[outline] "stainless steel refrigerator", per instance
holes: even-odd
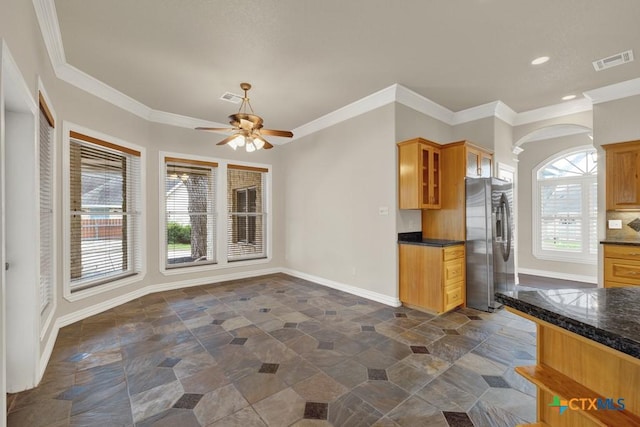
[[[494,294],[498,291],[512,291],[515,285],[513,237],[514,233],[512,212],[513,204],[513,194],[512,183],[495,178],[466,178],[466,292],[467,306],[484,311],[493,311],[502,305],[495,300]]]

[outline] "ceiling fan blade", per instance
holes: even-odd
[[[226,144],[236,137],[237,135],[238,134],[234,134],[228,137],[227,137],[216,144],[217,145],[222,145]]]
[[[285,137],[293,137],[293,133],[290,131],[288,131],[267,129],[262,128],[264,129],[260,129],[260,133],[266,135],[276,136]]]
[[[213,132],[226,131],[232,131],[236,129],[232,128],[217,128],[201,127],[197,127],[194,129],[198,130],[209,131]]]
[[[265,140],[265,145],[264,143],[263,149],[270,149],[274,147],[272,144]]]

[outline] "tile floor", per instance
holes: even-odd
[[[437,317],[407,308],[394,308],[282,274],[268,276],[149,295],[61,329],[48,367],[39,388],[9,396],[8,426],[44,426],[290,426],[512,426],[535,419],[535,389],[513,372],[513,366],[535,363],[535,329],[532,323],[503,311],[491,314],[463,308]]]

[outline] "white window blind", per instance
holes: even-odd
[[[53,273],[53,257],[54,251],[53,238],[53,143],[54,121],[41,95],[39,125],[39,194],[40,216],[40,308],[43,314],[52,302],[54,280]]]
[[[72,131],[70,143],[70,276],[72,292],[106,283],[138,273],[141,269],[140,242],[140,173],[140,155],[138,151],[76,133]]]
[[[537,257],[545,259],[564,260],[591,263],[595,262],[597,253],[597,159],[594,149],[583,149],[568,154],[564,153],[543,164],[536,172],[537,180],[534,184],[537,197],[537,221],[534,221],[535,241],[534,252]]]
[[[236,165],[228,165],[227,175],[227,197],[229,213],[227,226],[228,236],[227,252],[229,261],[260,258],[266,257],[266,249],[265,245],[266,237],[265,186],[265,177],[268,170],[263,168],[259,168]]]
[[[541,222],[540,227],[542,250],[558,250],[572,252],[582,252],[583,239],[582,234],[583,227],[582,202],[582,183],[558,183],[546,182],[541,184],[540,193]]]
[[[165,158],[165,190],[166,264],[166,268],[185,267],[216,262],[215,250],[216,246],[216,213],[215,196],[217,163],[175,158]]]

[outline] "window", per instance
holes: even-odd
[[[248,214],[256,212],[257,205],[256,202],[258,193],[256,187],[250,188],[234,189],[234,210],[236,214],[233,218],[234,222],[235,233],[231,236],[235,239],[234,243],[256,244],[256,217]]]
[[[214,192],[216,185],[215,179],[217,167],[217,163],[166,157],[165,162],[164,184],[165,194],[166,268],[184,267],[216,262],[215,254],[216,244],[215,232],[216,228],[215,203],[215,196]]]
[[[595,263],[597,254],[597,157],[596,150],[591,148],[561,154],[544,163],[535,170],[534,192],[537,218],[534,222],[534,253],[538,258],[586,263]]]
[[[52,302],[53,296],[54,275],[53,266],[54,247],[53,242],[53,163],[54,147],[53,143],[54,129],[54,120],[50,110],[41,92],[39,98],[40,111],[39,118],[39,194],[40,216],[40,313],[44,314]]]
[[[72,131],[69,138],[68,201],[69,210],[68,224],[69,254],[68,273],[71,293],[84,289],[109,283],[141,273],[141,176],[140,151]]]
[[[227,226],[228,232],[228,243],[227,252],[229,261],[260,258],[266,257],[265,243],[266,237],[266,215],[264,211],[265,183],[265,176],[268,171],[267,169],[229,164],[227,170],[227,196],[229,213]]]

